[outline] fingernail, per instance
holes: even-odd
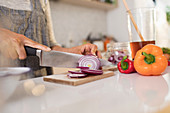
[[[93,52],[92,54],[96,56],[97,55]]]
[[[47,46],[47,51],[50,51],[52,49],[48,47]]]

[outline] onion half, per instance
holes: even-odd
[[[89,69],[98,70],[101,66],[101,62],[100,61],[96,56],[92,55],[85,55],[81,57],[78,62],[80,68],[81,67],[89,67]]]

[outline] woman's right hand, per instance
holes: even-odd
[[[26,58],[26,54],[24,46],[28,46],[39,49],[46,51],[50,51],[51,49],[48,47],[44,45],[38,43],[28,38],[23,35],[19,34],[16,33],[6,29],[0,28],[0,54],[2,54],[6,57],[8,58],[17,59],[17,58],[21,59],[21,60]]]

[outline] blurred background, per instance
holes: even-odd
[[[100,50],[104,50],[107,42],[111,41],[116,42],[127,42],[129,41],[129,37],[127,25],[127,17],[126,10],[123,4],[122,0],[50,0],[51,12],[51,13],[56,40],[65,47],[70,47],[80,45],[89,41],[96,44],[99,48]],[[143,1],[135,0],[127,0],[128,5],[130,9],[145,7],[156,7],[158,10],[157,20],[159,21],[157,24],[157,39],[160,40],[166,39],[170,40],[170,24],[168,24],[168,17],[166,12],[168,12],[168,6],[170,6],[170,1],[168,0],[141,0]]]

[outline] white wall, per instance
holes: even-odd
[[[106,11],[93,8],[84,7],[80,6],[67,4],[61,3],[54,1],[50,1],[51,12],[54,30],[55,36],[57,41],[61,44],[67,46],[65,47],[74,46],[80,45],[83,39],[86,39],[87,35],[91,32],[98,33],[106,34],[107,33],[107,29],[106,16],[107,15]],[[69,45],[69,41],[72,37],[73,43],[72,45]]]
[[[108,12],[107,17],[107,24],[108,34],[109,34],[115,37],[118,41],[123,42],[129,41],[129,37],[127,25],[127,19],[126,10],[123,3],[123,0],[118,0],[118,7],[112,11]],[[129,7],[129,9],[144,7],[150,7],[154,6],[153,2],[151,1],[153,0],[126,0]]]
[[[157,30],[157,34],[156,41],[157,39],[156,43],[158,46],[165,47],[169,47],[170,49],[170,24],[168,24],[167,20],[166,11],[166,7],[169,6],[170,6],[170,1],[168,0],[157,0],[157,7],[156,5],[157,13],[157,24],[156,22]]]
[[[108,12],[102,10],[85,7],[67,4],[59,3],[55,1],[50,1],[51,10],[55,36],[58,42],[61,44],[69,46],[69,41],[71,37],[74,41],[74,44],[71,46],[79,45],[82,40],[86,38],[89,32],[100,33],[107,34],[115,37],[118,41],[122,42],[126,42],[129,41],[129,36],[127,26],[127,19],[126,10],[123,4],[123,0],[118,0],[118,7]],[[135,8],[148,6],[151,2],[153,0],[126,0],[130,9]]]
[[[118,7],[112,11],[108,12],[107,17],[107,24],[108,34],[113,35],[118,41],[125,42],[129,40],[129,37],[127,27],[127,17],[125,12],[126,10],[124,7],[122,0],[118,0]],[[156,40],[156,44],[163,47],[170,47],[170,26],[166,20],[166,15],[165,10],[166,6],[170,5],[170,0],[157,0],[157,6],[156,4],[157,13],[156,32],[157,30]],[[152,0],[126,0],[128,4],[130,9],[134,8],[149,7],[154,7],[154,4]]]
[[[141,1],[137,0],[133,0],[134,2],[134,6],[135,8],[146,7],[154,7],[154,3],[153,0],[139,0]]]
[[[126,10],[123,4],[123,0],[118,0],[118,7],[113,10],[109,12],[108,11],[107,18],[107,26],[108,34],[114,36],[118,41],[123,42],[129,41],[129,38],[127,26],[127,19]],[[127,1],[129,8],[133,8],[134,6],[134,0],[127,0]]]

